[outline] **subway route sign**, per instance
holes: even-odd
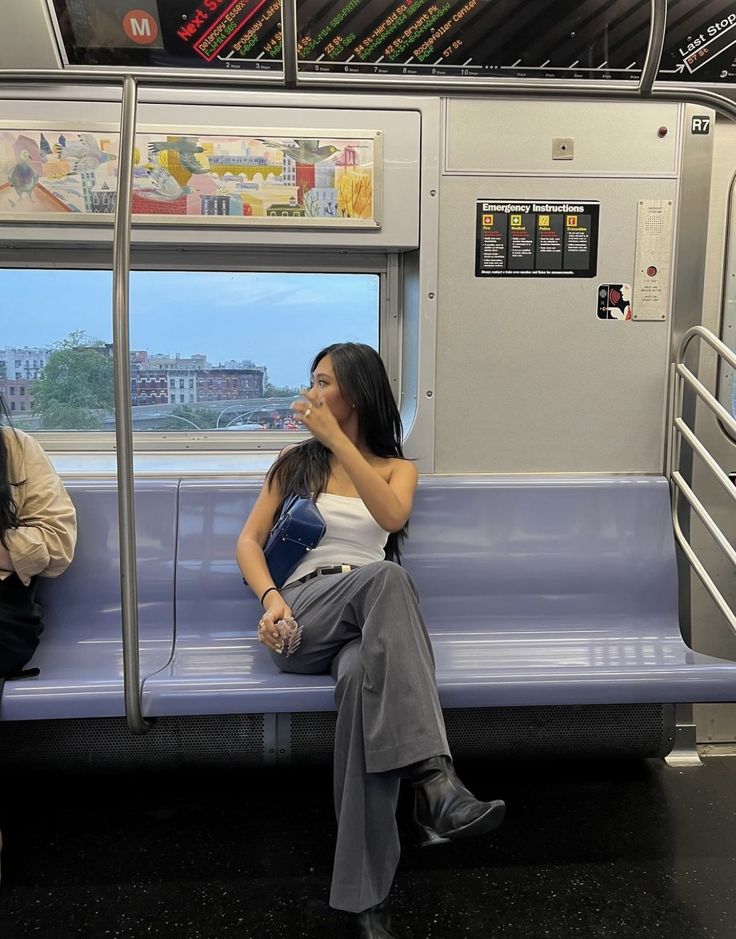
[[[246,69],[255,72],[283,71],[281,0],[53,0],[52,9],[55,15],[67,65],[101,65],[138,67]]]
[[[638,82],[645,59],[651,0],[338,0],[299,0],[297,7],[298,70],[302,73],[328,73],[332,75],[411,76],[413,80],[445,78],[611,80]],[[736,84],[736,3],[730,0],[670,0],[667,31],[658,81]]]

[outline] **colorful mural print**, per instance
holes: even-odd
[[[252,136],[228,136],[201,134],[140,133],[136,137],[132,212],[138,216],[234,219],[279,224],[333,224],[345,226],[379,226],[378,187],[380,164],[376,133],[366,131],[364,137],[280,136],[254,131]],[[119,134],[96,131],[0,129],[0,219],[35,220],[67,214],[93,216],[114,214],[116,201]]]

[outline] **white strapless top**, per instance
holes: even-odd
[[[318,568],[342,564],[360,566],[384,559],[384,550],[389,533],[380,527],[360,498],[323,493],[315,500],[326,524],[326,531],[319,545],[305,555],[302,561],[288,579],[287,585]]]

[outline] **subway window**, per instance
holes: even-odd
[[[718,397],[721,404],[736,418],[736,375],[731,367],[725,360],[721,359],[719,363],[719,390]],[[736,354],[736,333],[734,329],[736,325],[736,316],[732,322],[724,322],[722,339]]]
[[[300,431],[289,409],[294,398],[308,382],[310,361],[321,348],[337,341],[360,341],[379,349],[380,277],[378,273],[328,273],[135,270],[130,278],[130,389],[134,432],[225,434],[230,431]],[[7,402],[24,398],[23,414],[13,406],[15,425],[29,431],[109,432],[115,429],[111,308],[112,280],[110,270],[0,269],[0,391]],[[36,361],[39,367],[30,373],[21,362]]]

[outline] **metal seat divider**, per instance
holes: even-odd
[[[701,326],[693,326],[684,334],[679,347],[673,372],[673,396],[669,476],[672,486],[672,511],[673,529],[677,542],[708,593],[721,611],[732,630],[736,635],[736,615],[708,573],[682,530],[678,516],[680,493],[697,514],[706,529],[736,569],[736,551],[678,469],[683,439],[700,458],[733,502],[736,502],[736,488],[720,465],[682,418],[684,394],[686,384],[697,396],[730,430],[736,434],[736,420],[684,364],[684,357],[691,342],[697,338],[705,342],[736,370],[736,355],[709,330]]]

